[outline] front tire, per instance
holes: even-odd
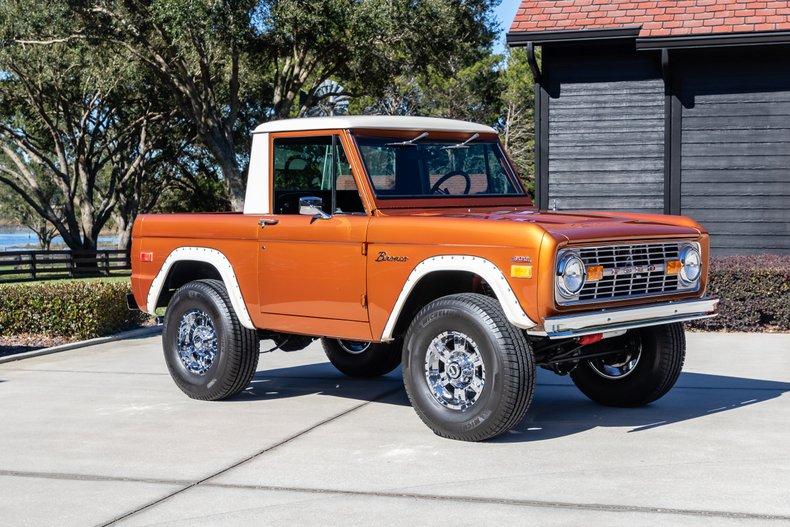
[[[408,329],[403,350],[403,374],[406,391],[414,409],[425,424],[439,436],[466,441],[482,441],[508,431],[522,420],[531,401],[535,377],[535,368],[532,350],[522,331],[508,322],[497,300],[480,294],[460,294],[443,297],[430,303],[419,312]]]
[[[398,339],[391,343],[374,343],[326,338],[321,338],[322,346],[328,358],[335,368],[344,374],[351,377],[375,377],[384,375],[395,369],[401,363],[401,351],[402,341]]]
[[[165,359],[171,376],[182,391],[191,398],[202,400],[221,400],[239,393],[248,386],[256,370],[259,356],[259,342],[256,332],[241,325],[236,315],[223,282],[216,280],[201,280],[188,283],[178,290],[171,299],[166,312],[163,333],[163,344]]]
[[[685,336],[682,324],[677,323],[668,325],[654,326],[631,331],[622,337],[601,341],[592,352],[606,351],[607,347],[614,346],[622,347],[625,351],[621,354],[583,361],[569,375],[579,390],[592,400],[602,405],[620,407],[636,407],[648,404],[662,397],[674,386],[681,372],[685,357]]]

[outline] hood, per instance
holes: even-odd
[[[705,231],[699,224],[687,217],[655,214],[593,211],[567,211],[561,212],[539,211],[529,208],[500,208],[482,209],[435,209],[387,211],[387,214],[432,217],[461,218],[495,221],[518,222],[536,224],[559,242],[570,242],[621,239],[679,237],[696,237]]]

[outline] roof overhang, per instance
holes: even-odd
[[[706,47],[723,47],[757,45],[785,44],[790,43],[790,31],[774,31],[770,32],[755,32],[685,35],[661,37],[636,38],[636,48],[645,50],[656,49],[676,49]]]
[[[596,41],[624,40],[633,39],[638,50],[676,49],[784,44],[790,44],[790,31],[774,31],[708,34],[681,35],[661,37],[639,37],[641,26],[624,28],[570,30],[562,31],[511,32],[507,34],[507,43],[511,46],[524,46],[530,43],[537,45],[560,43],[576,43]]]
[[[530,42],[536,44],[540,44],[564,42],[577,42],[599,40],[628,39],[635,39],[641,30],[641,26],[633,26],[635,27],[608,29],[589,29],[579,30],[557,31],[517,32],[507,32],[506,39],[509,46],[518,46],[525,45]]]

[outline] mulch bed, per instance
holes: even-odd
[[[29,334],[21,334],[10,336],[0,336],[0,358],[11,355],[50,347],[65,344],[74,340],[63,337],[53,337],[41,335]]]

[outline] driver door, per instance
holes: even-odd
[[[369,321],[366,303],[366,259],[363,252],[369,218],[363,206],[338,134],[324,131],[272,135],[273,173],[273,214],[263,219],[259,232],[259,295],[261,313],[364,322]],[[324,219],[300,213],[300,198],[317,198],[321,200],[323,211],[330,216]]]

